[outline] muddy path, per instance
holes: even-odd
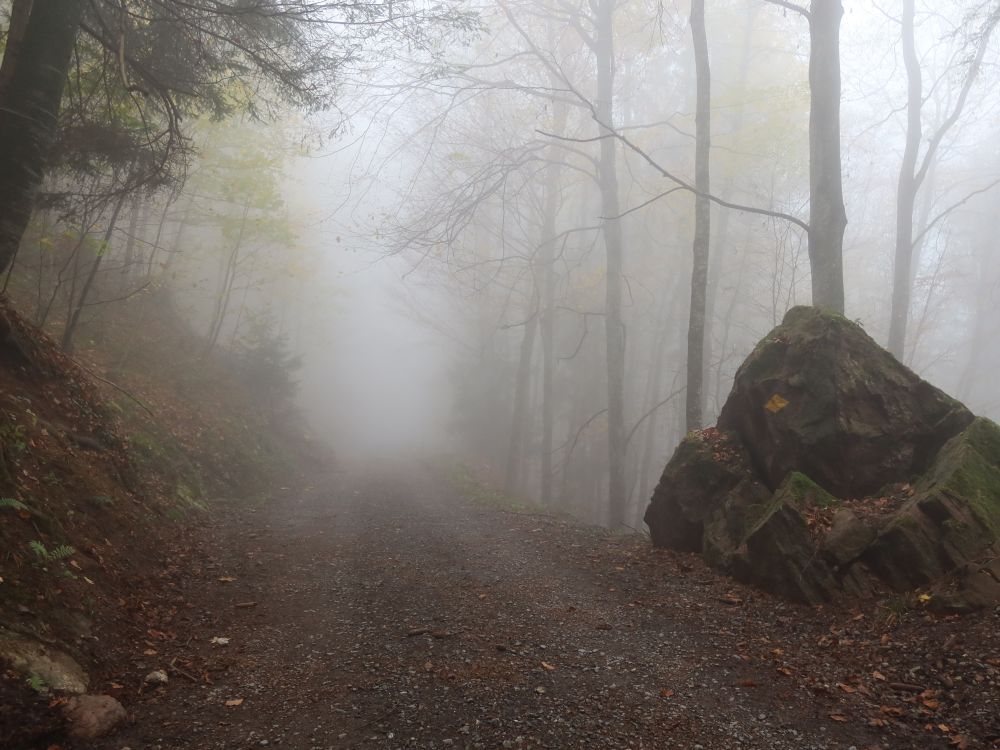
[[[812,639],[829,629],[812,611],[757,596],[705,570],[696,560],[654,552],[641,537],[618,537],[559,518],[517,513],[464,500],[433,468],[406,466],[387,470],[343,472],[254,508],[233,501],[218,509],[201,531],[201,548],[172,571],[175,605],[136,648],[127,672],[107,676],[134,717],[129,725],[97,747],[111,749],[283,747],[306,750],[336,748],[842,748],[947,746],[943,737],[869,723],[870,702],[836,688],[838,655],[819,665],[811,655],[808,669],[832,672],[807,678],[793,651],[816,647]],[[171,678],[165,687],[141,686],[142,674],[164,667]]]

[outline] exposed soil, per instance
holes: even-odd
[[[734,584],[704,567],[696,557],[653,551],[641,536],[621,537],[555,517],[518,513],[463,500],[433,467],[383,466],[333,475],[309,489],[289,491],[256,507],[232,501],[212,513],[190,552],[175,551],[173,567],[162,574],[171,605],[149,606],[146,638],[116,646],[132,653],[120,673],[94,675],[95,688],[120,697],[135,721],[97,748],[303,748],[751,748],[988,747],[1000,737],[998,614],[944,620],[905,606],[851,612],[790,605]],[[163,687],[142,687],[143,677],[154,669],[167,669],[171,680]]]

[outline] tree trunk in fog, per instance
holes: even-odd
[[[982,64],[990,38],[1000,18],[1000,13],[993,14],[981,32],[976,52],[954,106],[946,119],[930,138],[923,159],[917,162],[922,138],[922,72],[918,55],[915,48],[915,0],[904,0],[902,22],[902,45],[908,83],[906,144],[898,184],[893,286],[888,349],[902,362],[904,358],[915,270],[914,263],[915,247],[914,236],[913,216],[917,195],[935,162],[937,151],[944,137],[961,116]]]
[[[61,348],[67,352],[72,352],[73,337],[78,326],[86,301],[102,262],[109,249],[109,245],[121,211],[127,197],[127,193],[123,191],[114,208],[101,243],[97,249],[96,254],[82,289],[76,301],[71,314],[67,320],[61,341]]]
[[[625,362],[625,330],[622,315],[623,247],[618,190],[616,142],[609,128],[614,128],[614,14],[616,0],[597,0],[595,54],[597,69],[596,115],[601,123],[599,178],[602,203],[602,218],[601,223],[606,255],[606,288],[605,319],[608,415],[608,458],[609,462],[608,519],[610,527],[618,527],[625,521],[627,498],[625,470],[624,386]]]
[[[24,40],[33,5],[33,0],[12,0],[10,10],[9,23],[5,39],[3,59],[0,65],[0,102],[6,96],[6,90],[12,79]]]
[[[810,226],[808,248],[811,269],[813,306],[844,313],[843,242],[847,222],[843,196],[840,120],[841,90],[841,75],[839,37],[843,9],[841,0],[812,0],[809,20],[811,45],[809,71],[811,99],[809,129],[810,153]]]
[[[250,204],[246,203],[242,214],[240,227],[233,246],[225,261],[223,272],[204,351],[204,355],[210,353],[216,345],[227,315],[236,278],[241,248],[250,209]]]
[[[893,288],[888,348],[901,362],[904,356],[907,322],[909,314],[911,292],[913,239],[913,212],[919,184],[916,173],[917,161],[922,135],[922,72],[915,48],[914,30],[915,22],[915,0],[903,0],[902,27],[902,47],[908,85],[906,143],[898,183]]]
[[[553,382],[556,364],[555,355],[555,295],[556,279],[555,256],[555,240],[560,199],[559,186],[562,170],[560,145],[554,144],[549,149],[545,178],[545,198],[540,259],[542,283],[541,339],[542,345],[542,438],[540,449],[541,467],[540,500],[543,505],[548,506],[553,501],[552,451],[554,416],[554,397]],[[553,133],[561,135],[565,129],[567,117],[567,109],[565,104],[553,100]],[[554,91],[560,82],[550,74]]]
[[[43,179],[44,163],[55,135],[62,94],[66,83],[71,54],[76,38],[83,7],[81,0],[47,0],[32,4],[29,18],[23,22],[23,2],[15,2],[11,12],[17,11],[23,25],[23,36],[15,50],[8,49],[3,62],[4,82],[0,104],[0,273],[6,270],[13,259],[31,216],[35,195]]]
[[[120,272],[119,289],[120,294],[127,294],[131,287],[131,272],[135,260],[139,221],[143,203],[141,198],[138,194],[132,199],[129,211],[129,219],[126,242],[123,255],[123,264]]]
[[[664,357],[670,337],[670,327],[661,321],[650,370],[644,413],[652,411],[644,430],[643,448],[638,468],[638,499],[640,510],[649,497],[649,487],[656,440],[656,429],[660,410],[653,410],[659,400],[663,385],[663,377],[665,368]]]
[[[521,344],[515,386],[515,391],[505,477],[505,492],[509,495],[517,494],[520,490],[522,461],[524,456],[523,446],[528,424],[528,405],[531,374],[531,366],[538,325],[537,299],[529,317],[524,324],[524,333]]]
[[[694,50],[696,74],[696,124],[695,185],[698,193],[695,199],[695,221],[687,351],[686,430],[691,431],[700,429],[703,425],[704,396],[703,392],[707,293],[710,238],[710,202],[708,196],[710,189],[711,99],[711,79],[709,54],[705,24],[705,0],[692,0],[690,20]]]
[[[725,265],[725,257],[729,257],[729,243],[732,212],[727,210],[720,213],[716,231],[712,233],[712,242],[710,253],[709,274],[706,299],[705,351],[703,357],[704,365],[703,390],[708,390],[710,386],[709,376],[712,370],[715,317],[720,274]],[[746,110],[746,93],[750,67],[754,26],[760,6],[750,6],[742,38],[740,59],[739,76],[734,92],[738,98],[729,128],[733,135],[730,147],[739,152]],[[717,414],[714,409],[709,408],[703,416],[703,421],[711,422]],[[721,364],[715,370],[714,392],[718,393]],[[724,187],[719,193],[721,197],[728,198]],[[703,403],[708,407],[709,400],[707,391]],[[721,349],[720,362],[725,353]]]

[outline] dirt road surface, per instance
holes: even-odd
[[[466,500],[433,468],[405,466],[343,472],[253,507],[232,500],[219,508],[200,531],[200,546],[165,573],[174,603],[141,643],[121,645],[134,651],[128,671],[102,676],[132,713],[131,723],[97,748],[143,750],[277,747],[301,750],[339,748],[794,748],[947,747],[946,732],[901,724],[900,715],[878,711],[886,696],[872,700],[858,675],[881,665],[842,664],[856,650],[849,631],[831,629],[829,615],[753,593],[705,569],[696,558],[657,552],[640,536],[617,536],[561,518],[521,513]],[[160,687],[141,684],[145,673],[165,668],[170,682]],[[840,632],[833,649],[816,645],[829,632]]]

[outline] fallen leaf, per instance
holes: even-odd
[[[244,702],[244,698],[237,698],[224,701],[227,707],[233,707],[240,706]]]
[[[872,674],[873,678],[879,681],[886,681],[887,679],[882,673],[878,671],[874,671]]]
[[[843,723],[848,721],[847,717],[843,714],[836,713],[834,714],[830,714],[830,718],[834,721]]]
[[[224,582],[225,583],[232,582],[236,581],[236,578],[231,576],[222,576],[218,578],[219,583],[220,582]]]
[[[674,696],[674,691],[670,689],[664,688],[660,692],[661,697],[666,698],[670,698]]]
[[[552,671],[556,670],[556,668],[553,664],[543,661],[541,663],[542,668],[548,671]]]
[[[843,683],[837,683],[837,687],[840,688],[844,692],[850,694],[857,692],[857,688]]]

